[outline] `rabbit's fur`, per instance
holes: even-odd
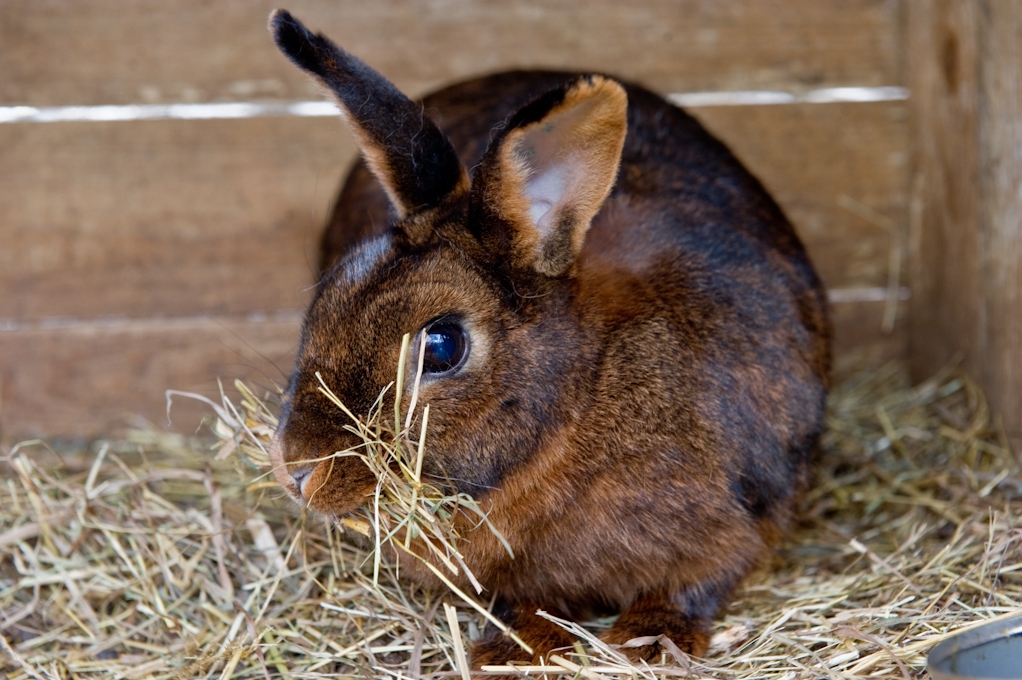
[[[464,560],[497,603],[496,610],[542,656],[573,641],[565,631],[534,615],[537,608],[569,618],[621,611],[606,639],[613,643],[664,634],[689,653],[705,652],[711,619],[737,584],[790,523],[822,425],[829,364],[829,328],[824,291],[792,226],[758,181],[691,117],[643,88],[597,75],[513,71],[458,84],[413,103],[373,70],[278,9],[270,25],[279,47],[334,95],[364,154],[344,185],[323,241],[323,276],[305,319],[295,371],[273,447],[277,478],[295,498],[325,515],[345,515],[365,503],[376,481],[356,457],[308,463],[354,445],[343,416],[318,390],[317,371],[352,412],[365,413],[395,374],[402,335],[445,324],[468,337],[462,364],[424,377],[419,399],[431,405],[426,471],[438,483],[476,497],[515,552],[513,560],[486,527],[468,531]],[[515,644],[492,631],[474,649],[474,666],[524,657]],[[403,573],[429,584],[434,577],[423,567],[405,559]],[[659,658],[656,642],[629,653]]]

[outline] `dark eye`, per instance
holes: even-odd
[[[425,346],[423,368],[424,373],[440,374],[453,370],[459,366],[467,354],[468,348],[468,338],[463,328],[458,323],[444,322],[436,322],[425,329]]]

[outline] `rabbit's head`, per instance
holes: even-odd
[[[446,137],[422,110],[379,74],[320,35],[314,35],[284,10],[271,15],[270,28],[279,47],[293,62],[316,78],[334,97],[361,148],[364,159],[392,202],[393,224],[379,235],[355,244],[322,278],[304,322],[297,362],[272,450],[277,479],[296,499],[323,513],[337,515],[355,510],[373,490],[376,480],[358,456],[339,455],[362,442],[345,428],[351,420],[322,393],[324,384],[356,415],[365,415],[396,374],[403,335],[412,334],[410,357],[424,356],[419,400],[431,404],[428,453],[423,471],[462,491],[477,495],[498,484],[503,476],[529,459],[584,404],[587,379],[578,369],[595,350],[573,311],[572,277],[588,228],[614,185],[626,131],[627,98],[621,85],[603,76],[580,76],[532,101],[497,128],[480,163],[469,174]],[[417,361],[408,361],[407,393],[399,396],[407,405]]]

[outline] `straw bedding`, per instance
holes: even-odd
[[[5,448],[0,465],[0,678],[331,678],[463,677],[466,650],[485,625],[486,594],[426,591],[403,583],[371,546],[400,525],[407,496],[381,500],[379,515],[337,526],[297,512],[267,475],[259,445],[272,429],[273,411],[249,392],[217,424],[217,445],[141,428],[119,441],[100,441],[56,454],[40,441]],[[761,570],[749,577],[717,624],[711,652],[700,660],[669,654],[656,666],[634,667],[596,638],[610,621],[586,622],[576,646],[528,671],[531,677],[642,677],[785,678],[920,677],[929,647],[954,632],[1022,609],[1022,477],[1017,460],[990,419],[982,394],[963,376],[950,372],[912,389],[898,365],[851,371],[833,391],[816,484],[804,503],[801,522]],[[414,491],[419,532],[470,500],[438,496],[414,477],[417,448],[406,444],[397,482]],[[457,538],[438,547],[457,568]]]

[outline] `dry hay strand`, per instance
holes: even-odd
[[[0,493],[0,670],[13,680],[25,678],[463,677],[466,649],[488,620],[461,596],[404,584],[374,548],[377,528],[369,521],[370,542],[347,527],[294,511],[266,474],[265,441],[276,422],[267,401],[242,388],[238,407],[225,403],[235,428],[222,418],[220,455],[213,457],[206,442],[150,431],[133,431],[127,440],[99,442],[76,456],[55,457],[38,441],[6,450]],[[748,579],[718,623],[707,658],[670,654],[655,666],[635,667],[597,638],[611,620],[565,625],[580,637],[577,645],[528,670],[531,677],[639,677],[786,678],[919,677],[928,648],[959,630],[1020,612],[1022,600],[1022,481],[1019,463],[990,419],[982,394],[965,376],[950,372],[912,389],[899,366],[853,372],[833,393],[816,485],[806,499],[799,525],[775,552],[770,563]],[[380,505],[380,537],[403,520],[390,500]],[[420,486],[420,513],[453,507]],[[414,479],[417,441],[404,460]],[[398,464],[398,482],[409,479]]]

